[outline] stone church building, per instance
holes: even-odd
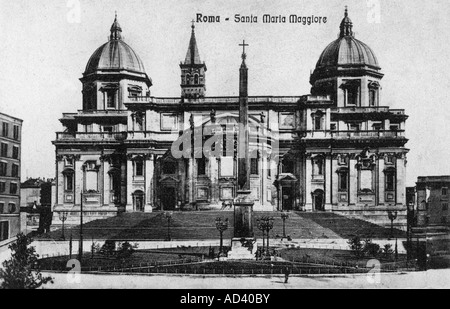
[[[56,148],[56,200],[53,206],[53,212],[68,211],[73,220],[78,220],[81,203],[86,220],[108,217],[123,212],[147,212],[167,210],[187,210],[230,209],[229,202],[235,198],[237,187],[236,135],[239,128],[239,97],[215,97],[206,95],[206,64],[201,61],[193,25],[185,59],[180,63],[181,95],[175,98],[151,97],[152,80],[146,73],[142,61],[132,48],[121,39],[122,29],[116,18],[110,30],[110,39],[92,54],[81,79],[82,86],[82,109],[75,113],[65,113],[60,120],[65,128],[64,132],[58,132],[54,144]],[[383,75],[376,56],[369,46],[355,38],[352,23],[346,11],[340,26],[340,36],[328,45],[322,53],[310,78],[311,94],[297,97],[248,96],[250,135],[250,185],[256,210],[294,210],[314,212],[328,211],[365,218],[372,221],[388,222],[387,210],[399,211],[398,224],[406,218],[405,191],[406,141],[405,122],[408,117],[403,110],[391,109],[383,104],[381,87]],[[200,143],[200,147],[182,148],[183,156],[174,153],[173,145],[189,132],[200,132],[201,139],[190,138],[188,144]],[[218,155],[212,156],[201,150],[219,130],[224,141]],[[208,145],[213,151],[217,145]]]

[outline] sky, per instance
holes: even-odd
[[[78,111],[82,105],[80,78],[92,53],[107,40],[116,10],[124,39],[138,54],[144,63],[147,74],[153,79],[152,96],[171,97],[180,95],[180,74],[179,63],[184,60],[190,38],[191,22],[198,14],[220,16],[219,23],[196,23],[196,36],[201,59],[207,66],[206,80],[207,96],[232,96],[238,94],[238,73],[242,48],[238,45],[244,39],[250,46],[246,48],[249,71],[249,95],[299,96],[310,93],[309,76],[324,48],[337,37],[345,6],[347,4],[356,38],[369,45],[375,53],[385,75],[382,81],[382,105],[397,109],[405,109],[409,117],[406,124],[408,159],[406,185],[413,186],[418,176],[435,175],[450,175],[449,153],[450,147],[449,129],[450,109],[448,101],[450,62],[448,55],[450,32],[450,2],[446,0],[421,1],[415,0],[289,0],[273,1],[251,0],[241,1],[159,0],[155,1],[133,0],[42,0],[38,1],[18,0],[12,1],[0,0],[0,35],[2,42],[0,52],[0,111],[24,120],[22,147],[22,177],[54,177],[55,149],[51,142],[63,128],[59,121],[63,113]],[[318,24],[262,23],[263,14],[279,15],[318,16],[327,17],[327,22]],[[235,14],[258,16],[258,23],[235,23]]]

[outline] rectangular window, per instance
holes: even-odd
[[[8,144],[5,143],[1,143],[0,154],[1,157],[5,157],[6,159],[8,152]]]
[[[90,133],[93,131],[93,125],[91,124],[87,125],[85,125],[85,132]]]
[[[9,222],[7,221],[2,221],[4,222],[0,222],[0,241],[3,241],[8,239],[9,237]]]
[[[18,187],[17,183],[10,183],[10,194],[17,194],[17,191]]]
[[[19,129],[20,131],[19,126],[15,125],[14,124],[13,131],[13,137],[15,140],[19,140],[19,133],[20,135]]]
[[[17,164],[13,164],[12,167],[11,176],[14,177],[19,177],[19,166]]]
[[[4,202],[0,202],[0,214],[3,214],[5,210],[5,206]]]
[[[3,162],[0,162],[0,176],[6,176],[7,172],[7,163]]]
[[[376,106],[377,100],[377,91],[375,89],[371,89],[369,92],[369,105],[372,106]]]
[[[5,122],[3,122],[2,127],[2,136],[4,137],[8,137],[9,133],[9,124]]]
[[[6,183],[4,182],[0,182],[0,193],[4,193],[6,190]]]
[[[348,187],[348,173],[346,172],[340,172],[339,175],[338,190],[341,191],[347,191]]]
[[[442,205],[442,209],[443,211],[447,211],[448,209],[448,203],[443,203]]]
[[[220,162],[220,176],[225,177],[230,177],[234,176],[234,158],[232,157],[221,157]]]
[[[448,187],[442,187],[441,193],[443,196],[447,196],[448,194]]]
[[[13,146],[13,150],[12,157],[14,159],[18,159],[19,157],[19,147],[15,146]]]
[[[109,93],[107,93],[107,108],[115,108],[115,93],[111,92]]]
[[[112,133],[113,131],[113,127],[111,126],[104,126],[103,128],[103,132]]]
[[[202,175],[206,175],[206,159],[204,158],[202,158],[197,160],[197,172],[199,176]]]
[[[386,191],[394,191],[395,189],[395,174],[393,173],[387,173],[386,176]]]
[[[251,158],[250,163],[250,174],[253,175],[259,175],[259,168],[258,164],[259,162],[257,158]]]
[[[358,101],[358,88],[354,87],[356,88],[349,88],[347,91],[347,105],[357,105]]]
[[[143,176],[144,174],[144,166],[143,161],[139,160],[135,161],[135,176]]]
[[[72,173],[67,173],[65,176],[65,190],[71,192],[73,191],[73,184],[74,174]]]

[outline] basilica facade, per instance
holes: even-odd
[[[399,223],[406,218],[405,189],[406,148],[405,123],[407,116],[403,110],[395,110],[383,105],[381,89],[383,74],[377,59],[370,47],[355,38],[352,23],[346,11],[340,26],[339,38],[330,43],[322,53],[310,78],[311,94],[296,97],[254,96],[240,93],[239,97],[215,97],[206,95],[206,64],[201,61],[193,25],[185,59],[180,63],[181,95],[176,98],[152,97],[151,92],[152,80],[146,73],[142,61],[130,46],[122,40],[122,29],[116,18],[110,30],[110,39],[93,53],[82,76],[82,109],[75,113],[64,114],[60,120],[65,128],[64,132],[58,132],[54,144],[56,148],[56,200],[53,206],[53,212],[67,211],[75,223],[83,206],[84,217],[89,220],[113,216],[123,212],[147,212],[169,210],[230,210],[238,188],[236,135],[239,130],[239,101],[244,94],[248,103],[250,166],[250,187],[255,210],[330,211],[378,222],[388,222],[387,211],[397,211]]]

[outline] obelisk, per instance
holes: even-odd
[[[246,56],[245,47],[249,45],[244,42],[238,45],[243,46],[242,63],[240,67],[239,82],[239,128],[237,156],[238,162],[238,187],[237,196],[234,201],[234,235],[230,252],[227,258],[234,259],[256,259],[255,255],[256,251],[256,240],[254,237],[252,221],[253,208],[254,202],[251,198],[250,175],[249,136],[248,115],[248,69],[245,62]]]

